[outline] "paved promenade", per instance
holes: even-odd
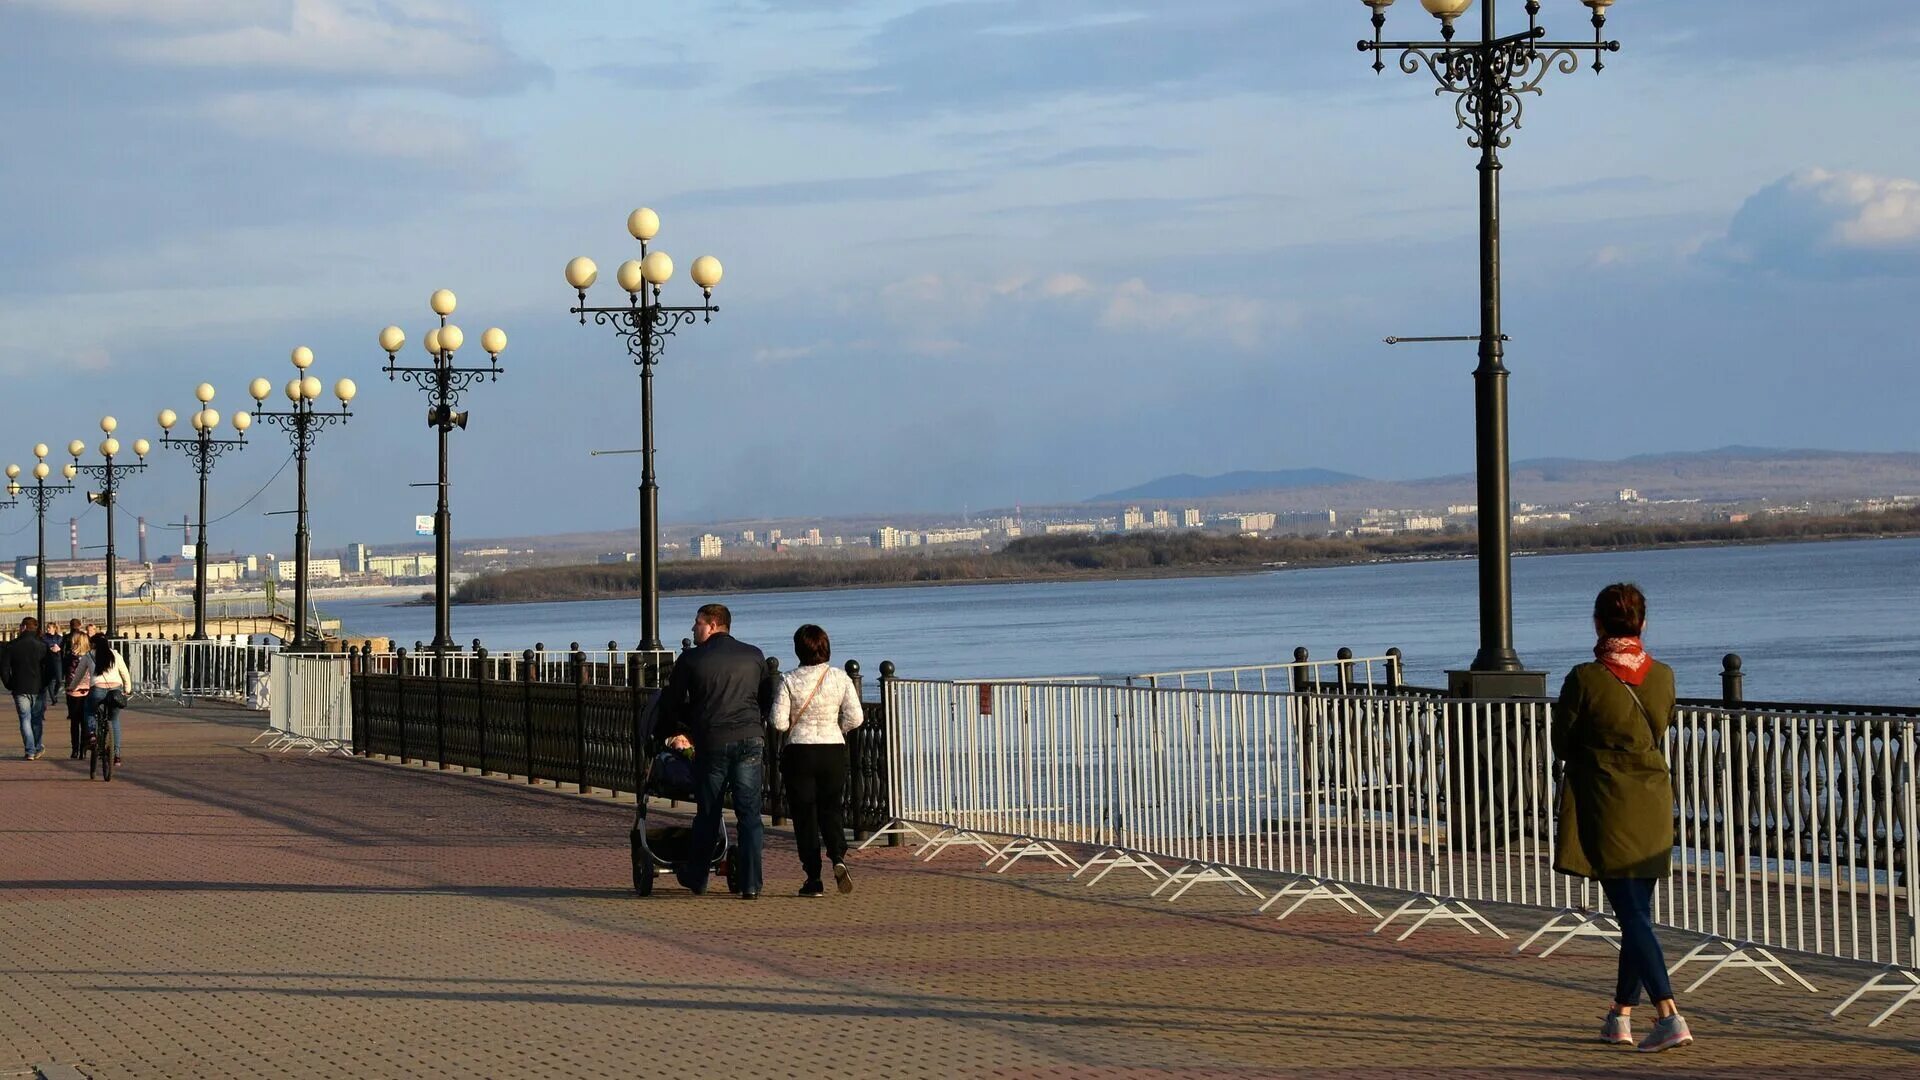
[[[770,832],[768,895],[755,903],[667,888],[648,901],[630,894],[625,836],[632,810],[608,800],[375,762],[271,754],[247,746],[257,722],[209,709],[129,715],[127,765],[111,785],[86,781],[83,763],[66,761],[64,720],[42,762],[0,762],[0,1077],[59,1062],[89,1077],[306,1076],[873,1076],[898,1077],[1597,1076],[1629,1071],[1676,1076],[1920,1076],[1920,1008],[1869,1032],[1864,1016],[1828,1021],[1824,1012],[1864,976],[1853,969],[1809,968],[1821,996],[1778,990],[1754,974],[1727,974],[1683,1002],[1701,1043],[1654,1059],[1593,1042],[1612,972],[1612,953],[1587,943],[1547,960],[1511,956],[1511,944],[1440,929],[1401,944],[1367,936],[1365,923],[1333,912],[1303,912],[1282,925],[1204,886],[1172,909],[1117,875],[1091,891],[1039,866],[992,877],[958,852],[923,867],[895,848],[856,855],[854,896],[801,901],[789,834]]]

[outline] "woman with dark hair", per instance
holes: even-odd
[[[1674,841],[1674,796],[1663,748],[1677,700],[1673,670],[1648,656],[1641,639],[1646,621],[1646,600],[1637,586],[1621,583],[1604,588],[1594,602],[1595,661],[1576,666],[1567,676],[1554,713],[1551,744],[1562,771],[1555,870],[1599,881],[1622,931],[1616,990],[1600,1036],[1608,1044],[1633,1045],[1629,1014],[1645,988],[1659,1018],[1638,1050],[1657,1053],[1693,1042],[1687,1022],[1677,1012],[1660,944],[1652,926],[1652,903],[1656,882],[1670,876]]]
[[[121,704],[131,685],[131,676],[123,658],[114,650],[106,634],[96,633],[91,638],[89,651],[83,654],[69,678],[68,687],[70,693],[81,686],[87,687],[87,729],[90,742],[105,725],[110,724],[113,737],[113,765],[120,765],[123,745],[120,720]]]
[[[774,698],[770,721],[775,730],[789,732],[781,763],[800,857],[807,878],[798,895],[813,898],[824,895],[821,848],[824,842],[839,892],[850,893],[854,886],[845,863],[846,839],[842,823],[842,803],[848,768],[845,734],[860,726],[864,718],[859,692],[849,676],[829,663],[832,648],[826,630],[809,623],[795,631],[794,644],[799,667],[783,675]]]

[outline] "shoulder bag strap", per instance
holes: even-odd
[[[1648,725],[1650,737],[1656,737],[1656,727],[1649,711],[1632,685],[1627,682],[1609,668],[1608,671],[1629,694]]]
[[[790,720],[796,721],[802,717],[818,695],[832,669],[830,665],[825,665],[821,674],[812,691],[798,709],[791,714]]]

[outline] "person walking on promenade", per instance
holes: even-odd
[[[1674,841],[1674,795],[1663,749],[1677,701],[1673,669],[1649,657],[1641,641],[1646,621],[1646,599],[1636,585],[1607,585],[1594,601],[1595,661],[1575,666],[1565,680],[1554,714],[1551,743],[1562,773],[1554,867],[1562,873],[1599,881],[1622,930],[1614,1003],[1603,1024],[1601,1038],[1611,1044],[1632,1045],[1630,1014],[1644,987],[1657,1012],[1658,1020],[1638,1050],[1653,1053],[1692,1043],[1688,1023],[1677,1013],[1662,951],[1652,924],[1652,900],[1657,882],[1670,876]]]
[[[730,609],[718,603],[701,606],[692,627],[694,646],[676,661],[659,703],[659,714],[671,748],[693,747],[698,807],[687,860],[675,869],[676,879],[697,896],[706,891],[712,853],[723,828],[721,798],[731,784],[738,840],[733,856],[741,898],[757,899],[762,886],[763,825],[760,817],[764,776],[765,712],[770,690],[762,650],[732,637]]]
[[[63,669],[59,685],[65,689],[66,707],[70,725],[70,759],[79,759],[85,755],[85,735],[87,730],[89,686],[74,687],[74,671],[91,646],[90,636],[82,631],[80,619],[70,620],[69,631],[65,637],[62,657]]]
[[[865,717],[859,693],[850,676],[830,664],[831,648],[828,633],[818,625],[806,624],[794,633],[794,649],[800,666],[782,677],[773,698],[770,720],[773,729],[789,733],[781,762],[800,860],[807,877],[798,894],[804,898],[824,895],[821,849],[823,841],[839,892],[851,893],[854,886],[845,862],[847,849],[841,811],[849,768],[845,734],[860,726]]]
[[[120,715],[131,681],[130,672],[123,658],[112,648],[110,640],[103,634],[95,634],[68,682],[68,693],[83,685],[88,688],[87,707],[87,728],[90,738],[110,723],[113,736],[113,764],[119,766],[124,748]]]
[[[43,752],[44,721],[47,689],[58,682],[59,673],[52,655],[41,638],[38,620],[30,616],[21,621],[18,635],[0,651],[0,681],[12,695],[20,723],[25,760],[37,760]]]

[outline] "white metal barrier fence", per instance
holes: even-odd
[[[268,709],[266,675],[270,657],[278,651],[279,645],[253,646],[237,640],[179,641],[137,639],[116,641],[115,646],[127,663],[133,679],[133,694],[182,701],[213,699],[229,701],[262,711]]]
[[[1145,673],[1126,676],[1122,681],[1127,685],[1154,688],[1240,690],[1272,692],[1326,689],[1377,691],[1401,686],[1402,657],[1396,649],[1380,656],[1358,658],[1343,650],[1344,655],[1332,660],[1310,660],[1305,649],[1298,649],[1294,661]]]
[[[1073,684],[943,682],[885,679],[894,831],[919,834],[925,858],[957,846],[979,848],[1000,870],[1033,856],[1086,871],[1138,870],[1172,899],[1205,882],[1222,883],[1290,913],[1315,899],[1374,914],[1378,933],[1398,923],[1401,939],[1434,922],[1507,936],[1478,910],[1488,902],[1537,909],[1547,921],[1521,948],[1550,936],[1549,953],[1575,936],[1617,937],[1594,886],[1552,871],[1556,808],[1550,703],[1475,701],[1362,693],[1269,693]],[[1705,938],[1672,966],[1708,965],[1688,990],[1733,967],[1813,988],[1779,954],[1800,953],[1881,965],[1883,970],[1835,1012],[1873,991],[1901,994],[1879,1019],[1920,996],[1920,937],[1910,873],[1920,862],[1920,812],[1916,812],[1916,727],[1909,719],[1731,708],[1679,709],[1669,735],[1677,830],[1673,879],[1657,893],[1656,921]],[[1402,894],[1404,902],[1384,917],[1353,891],[1358,886]],[[1270,895],[1246,879],[1247,870],[1279,875],[1285,883]],[[1097,853],[1083,864],[1060,845],[1086,845]]]
[[[345,655],[278,653],[271,660],[270,677],[272,686],[269,728],[262,736],[273,735],[268,749],[280,750],[302,749],[350,754],[352,745],[352,706],[349,662]]]

